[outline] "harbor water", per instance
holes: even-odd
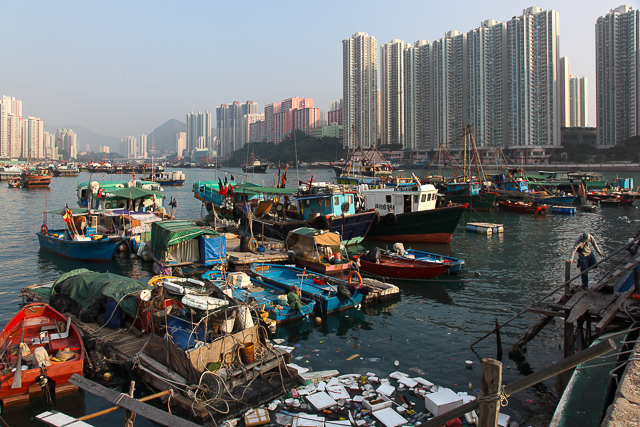
[[[493,329],[496,319],[501,324],[561,283],[564,276],[564,262],[577,235],[585,231],[593,234],[605,255],[615,251],[640,229],[640,210],[635,207],[601,207],[590,213],[533,215],[502,211],[465,213],[449,245],[417,244],[410,247],[462,258],[466,262],[460,275],[421,281],[393,281],[401,290],[401,300],[352,310],[323,318],[320,326],[310,322],[298,322],[280,327],[272,338],[285,338],[285,344],[295,347],[292,362],[314,370],[337,369],[342,373],[373,373],[383,377],[397,370],[458,391],[473,393],[480,388],[480,367],[483,357],[497,358],[495,334],[471,349],[469,345]],[[62,273],[78,268],[121,274],[146,282],[152,275],[152,264],[138,259],[118,257],[107,263],[91,263],[65,259],[39,249],[36,234],[43,222],[43,211],[63,208],[65,203],[76,208],[76,186],[81,181],[120,179],[116,176],[82,174],[76,178],[54,178],[49,189],[10,189],[4,181],[0,187],[2,249],[0,253],[1,276],[0,323],[5,324],[21,306],[20,290],[25,286],[57,279]],[[503,382],[509,383],[558,361],[562,356],[562,323],[552,323],[527,346],[524,360],[513,361],[508,358],[508,349],[538,317],[525,315],[502,329],[501,339],[504,349]],[[109,407],[109,403],[91,395],[60,398],[53,407],[44,403],[2,412],[2,417],[10,426],[38,424],[33,417],[44,410],[53,408],[77,417]],[[517,421],[526,421],[537,415],[552,413],[559,398],[552,379],[509,398],[509,405],[501,410]],[[225,178],[222,171],[187,169],[185,187],[165,187],[166,207],[172,196],[178,203],[176,218],[199,219],[205,211],[191,191],[192,181]],[[287,187],[298,181],[333,181],[333,171],[327,169],[295,170],[289,169]],[[504,233],[489,236],[465,231],[466,222],[488,222],[504,224]],[[89,421],[96,426],[120,425],[124,420],[123,410]],[[275,178],[270,172],[248,176],[250,182],[271,187]],[[47,222],[50,229],[62,226],[62,217],[49,215]],[[591,275],[592,284],[608,272],[601,268]],[[241,170],[230,169],[226,176],[242,177]],[[368,241],[357,249],[365,250],[376,244]],[[139,416],[135,425],[152,425]],[[640,174],[626,173],[621,175],[632,177],[639,183]],[[423,403],[418,403],[418,411],[424,410]],[[406,176],[410,171],[395,172]],[[416,171],[419,178],[425,173]]]

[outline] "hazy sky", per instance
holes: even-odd
[[[82,125],[100,134],[118,137],[147,133],[172,118],[184,121],[188,111],[210,111],[215,123],[215,107],[226,102],[253,100],[259,104],[259,112],[267,104],[295,96],[313,98],[315,106],[325,110],[342,96],[342,41],[360,30],[375,36],[380,44],[396,38],[412,44],[419,39],[438,40],[449,30],[466,32],[487,19],[506,21],[530,6],[556,10],[560,15],[560,55],[569,57],[571,74],[587,76],[589,89],[589,125],[595,126],[595,23],[598,17],[623,4],[620,0],[566,0],[549,2],[456,0],[422,1],[263,1],[18,1],[0,0],[2,52],[0,56],[0,95],[12,96],[23,101],[23,115],[39,117],[48,125]],[[638,0],[628,3],[638,9]]]

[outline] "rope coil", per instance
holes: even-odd
[[[511,396],[505,392],[505,387],[506,386],[502,385],[497,393],[491,394],[483,396],[482,395],[477,397],[478,402],[490,402],[499,401],[501,407],[506,407],[509,403],[507,398]]]

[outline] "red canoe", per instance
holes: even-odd
[[[37,384],[37,380],[44,373],[48,379],[48,385],[57,391],[65,389],[69,379],[74,373],[83,374],[84,346],[80,332],[68,319],[48,305],[43,303],[34,303],[25,306],[9,321],[0,334],[0,399],[4,405],[28,399],[30,392],[40,392],[41,388]],[[23,346],[21,364],[22,370],[18,371],[21,375],[21,384],[15,388],[11,387],[18,384],[14,381],[15,373],[14,369],[18,361],[18,351],[21,341],[29,348],[28,355]],[[36,355],[45,354],[42,350],[35,351],[39,348],[44,348],[51,364],[42,370],[38,365]]]
[[[532,213],[543,213],[547,211],[548,207],[547,205],[534,205],[526,203],[520,202],[515,203],[507,201],[498,201],[499,205],[508,210],[517,212]]]
[[[388,277],[410,279],[423,279],[436,277],[446,272],[450,267],[445,263],[434,263],[385,255],[381,255],[379,263],[370,262],[365,260],[359,255],[353,257],[353,260],[360,258],[360,270],[369,273],[381,276]]]

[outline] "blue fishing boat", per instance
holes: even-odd
[[[387,251],[390,255],[423,261],[439,264],[445,264],[450,267],[446,274],[458,275],[462,267],[465,263],[464,260],[453,257],[412,249],[404,249],[404,247],[399,247],[400,244],[396,243],[393,247],[394,251]]]
[[[75,212],[66,205],[62,210],[45,212],[45,219],[37,235],[41,249],[47,250],[68,258],[83,260],[100,261],[110,261],[122,243],[127,242],[128,238],[117,235],[110,235],[98,234],[96,227],[86,226],[85,216],[86,210],[77,208]],[[65,225],[64,229],[49,229],[46,222],[46,213],[61,215]]]
[[[264,310],[269,313],[269,318],[275,321],[277,325],[294,321],[299,320],[312,313],[315,305],[315,301],[310,299],[304,298],[301,299],[303,306],[301,311],[293,310],[287,303],[287,293],[281,289],[270,284],[256,279],[251,278],[249,283],[238,283],[234,284],[234,280],[230,280],[231,275],[224,276],[222,272],[216,270],[212,270],[203,274],[202,278],[212,283],[219,288],[222,292],[227,294],[231,293],[231,297],[243,302],[255,301],[259,305],[264,304]]]
[[[303,296],[312,299],[316,302],[316,310],[326,314],[341,310],[359,306],[363,297],[358,288],[350,284],[351,279],[346,281],[315,273],[309,273],[305,270],[289,266],[269,264],[252,264],[251,271],[256,274],[261,281],[272,284],[280,289],[288,291],[294,285],[300,289]]]
[[[119,236],[99,236],[75,235],[68,230],[60,229],[58,230],[41,230],[37,234],[41,248],[55,253],[61,256],[74,259],[92,261],[110,261],[120,246],[128,240]]]

